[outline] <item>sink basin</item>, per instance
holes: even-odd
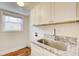
[[[38,39],[40,40],[36,40],[41,43],[49,46],[53,48],[60,49],[58,50],[66,51],[67,49],[67,47],[65,43],[64,42],[56,41],[45,39]]]

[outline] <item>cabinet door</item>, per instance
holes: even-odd
[[[77,15],[75,16],[77,16],[77,20],[79,20],[79,2],[77,2],[77,10],[76,11]]]
[[[43,52],[44,49],[40,47],[35,44],[31,43],[32,54],[30,55],[35,56],[44,56],[44,50]]]
[[[39,25],[40,17],[40,11],[39,10],[40,6],[39,5],[35,6],[31,11],[31,13],[30,17],[32,25]]]
[[[43,48],[36,45],[32,43],[31,44],[32,54],[30,55],[35,56],[56,56],[56,55],[48,51]]]
[[[40,9],[41,13],[41,22],[39,23],[44,24],[48,24],[50,19],[50,3],[43,2],[45,3],[41,3],[40,7],[41,5],[41,11]]]
[[[57,2],[55,4],[55,18],[54,22],[58,22],[67,21],[76,20],[76,3],[72,2],[59,2],[61,3]]]
[[[46,56],[58,56],[53,53],[44,49],[43,52],[44,52],[43,55]]]
[[[30,13],[30,21],[33,26],[35,23],[35,9],[32,9]]]
[[[33,25],[34,25],[47,24],[52,23],[54,18],[54,4],[53,3],[45,2],[41,2],[43,3],[39,3],[36,7],[31,10],[31,18]]]
[[[46,3],[48,2],[43,2],[42,4],[41,2],[40,8],[41,6],[40,12],[41,10],[41,18],[40,23],[43,24],[47,24],[51,23],[52,19],[54,18],[53,13],[53,3],[48,3],[50,2]]]

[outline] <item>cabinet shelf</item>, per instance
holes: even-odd
[[[66,21],[53,23],[45,24],[33,25],[34,26],[43,26],[54,25],[65,24],[71,23],[75,23],[79,22],[79,20],[73,20],[71,21]]]

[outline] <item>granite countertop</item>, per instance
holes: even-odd
[[[58,56],[65,55],[67,55],[67,52],[66,51],[62,51],[51,47],[44,44],[40,43],[36,41],[32,41],[32,43],[38,45],[38,46],[43,48],[54,54]]]
[[[38,40],[33,40],[32,43],[38,45],[38,46],[43,48],[56,55],[61,56],[68,56],[66,55],[70,56],[68,55],[72,56],[70,55],[76,55],[76,52],[75,52],[77,48],[76,49],[77,44],[77,40],[78,39],[69,37],[65,37],[64,36],[64,40],[62,40],[63,37],[59,37],[57,38],[61,38],[61,40],[57,40],[55,41],[60,41],[66,43],[67,45],[67,51],[64,51],[54,48],[51,47],[46,45],[39,42],[36,41]]]

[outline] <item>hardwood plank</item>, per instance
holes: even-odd
[[[20,49],[16,51],[8,53],[4,55],[1,56],[26,56],[31,55],[31,48],[26,47],[21,49]]]

